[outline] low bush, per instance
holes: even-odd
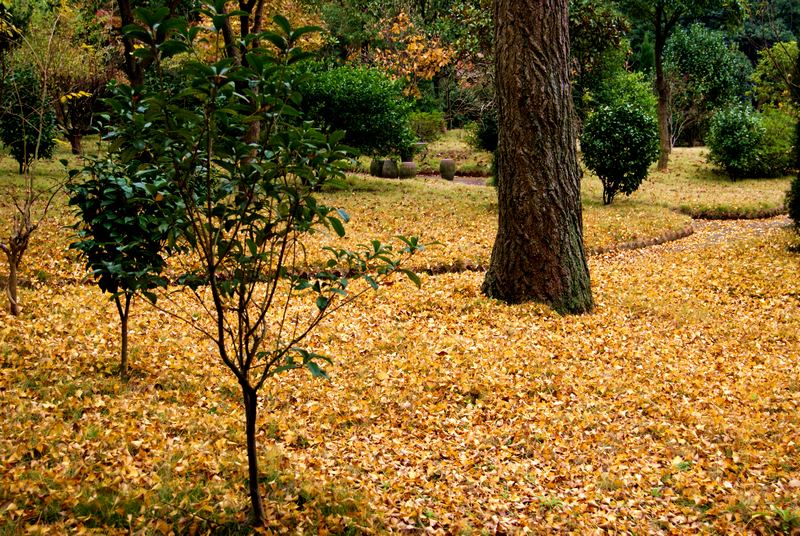
[[[648,173],[649,167],[657,158],[659,153],[658,132],[657,122],[649,113],[630,103],[602,106],[587,119],[581,138],[581,145],[584,162],[600,179],[603,185],[603,204],[610,204],[618,193],[629,195],[637,190]]]
[[[784,175],[792,167],[792,152],[794,144],[793,117],[776,109],[769,109],[761,114],[748,105],[736,105],[717,112],[710,122],[706,143],[709,148],[709,160],[724,169],[732,178],[753,177],[772,177]]]
[[[498,145],[498,122],[497,111],[493,106],[484,110],[481,114],[480,118],[470,126],[469,131],[470,131],[468,141],[473,147],[491,152],[496,152]]]
[[[781,176],[786,174],[794,167],[795,159],[794,151],[796,142],[795,126],[797,121],[795,117],[786,111],[773,107],[764,107],[761,112],[762,122],[765,131],[762,146],[762,159],[765,164],[767,176]]]
[[[410,115],[410,122],[411,128],[419,140],[426,142],[431,142],[439,139],[446,130],[444,114],[438,111],[430,112],[416,112]]]
[[[332,129],[345,131],[344,143],[372,155],[407,154],[411,152],[415,137],[409,122],[410,102],[404,97],[401,86],[378,70],[344,66],[322,71],[312,72],[301,85],[302,106],[306,116]]]

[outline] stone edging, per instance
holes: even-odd
[[[690,236],[695,232],[691,223],[681,229],[669,231],[657,237],[648,239],[640,239],[604,247],[593,248],[587,249],[587,256],[593,256],[625,250],[634,250],[663,244],[685,238]]]

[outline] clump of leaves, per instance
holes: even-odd
[[[581,140],[584,163],[598,175],[603,185],[603,204],[610,204],[618,193],[629,195],[637,190],[647,175],[649,167],[658,157],[658,133],[656,120],[650,114],[636,106],[629,104],[619,104],[611,106],[603,106],[590,116],[585,125]]]

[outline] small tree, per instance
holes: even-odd
[[[651,114],[630,104],[623,104],[614,106],[603,106],[588,118],[581,139],[581,145],[584,161],[588,168],[597,174],[603,185],[603,204],[610,204],[618,193],[629,195],[637,190],[647,175],[650,165],[657,160],[659,152],[657,123]]]
[[[52,157],[55,144],[55,115],[37,74],[32,69],[23,68],[13,71],[5,83],[5,88],[0,116],[0,140],[9,149],[12,156],[19,164],[19,173],[23,175],[33,159]]]
[[[54,196],[60,191],[61,183],[50,184],[37,181],[30,165],[39,158],[52,152],[54,127],[47,92],[50,74],[49,63],[52,47],[48,46],[40,57],[35,58],[36,72],[21,69],[4,80],[0,100],[0,139],[9,146],[20,164],[20,171],[23,177],[23,188],[11,190],[10,201],[14,211],[7,234],[0,242],[0,250],[5,254],[8,264],[8,276],[6,284],[6,294],[9,300],[11,315],[18,315],[21,311],[18,295],[18,274],[31,237],[47,214]],[[7,50],[0,46],[0,61],[5,75]],[[24,37],[16,30],[13,37],[25,47],[29,46]]]
[[[135,170],[123,168],[110,159],[102,158],[91,162],[84,168],[83,173],[73,172],[74,181],[67,186],[70,196],[69,204],[75,207],[80,221],[75,224],[78,239],[69,246],[78,251],[93,274],[100,289],[111,294],[117,308],[121,323],[120,374],[124,380],[128,375],[128,323],[131,301],[135,294],[141,293],[153,303],[156,299],[153,289],[166,286],[167,281],[160,275],[166,263],[163,253],[169,239],[173,239],[176,228],[172,219],[178,215],[177,207],[170,205],[174,200],[168,183],[157,177],[137,177]]]
[[[248,482],[254,522],[261,526],[266,518],[260,493],[256,438],[259,390],[269,379],[284,371],[305,368],[316,376],[326,376],[320,365],[325,358],[301,346],[311,332],[327,317],[398,270],[403,271],[391,248],[375,241],[358,251],[327,247],[328,260],[313,262],[307,258],[303,241],[309,234],[326,229],[343,236],[346,213],[318,202],[312,192],[343,175],[338,163],[345,157],[341,132],[325,136],[311,126],[298,111],[299,95],[295,90],[295,65],[307,56],[297,48],[297,40],[312,28],[292,29],[285,17],[274,18],[280,32],[259,34],[258,39],[276,46],[272,49],[254,48],[241,58],[241,63],[226,59],[207,64],[188,59],[179,67],[186,87],[176,94],[142,86],[137,92],[127,86],[118,87],[108,104],[111,110],[110,137],[115,140],[108,158],[140,177],[172,185],[185,219],[183,237],[188,247],[187,264],[174,267],[184,272],[179,281],[197,306],[192,312],[169,310],[214,342],[219,358],[237,379],[242,391],[248,464]],[[136,12],[143,24],[126,28],[128,37],[147,44],[136,51],[158,70],[168,56],[191,50],[198,31],[162,10]],[[229,16],[212,7],[204,12],[220,32],[227,25]],[[410,255],[420,248],[415,238],[404,238],[403,251]],[[246,137],[254,120],[262,125],[256,142],[250,143]],[[354,279],[363,279],[365,283],[351,293]],[[166,39],[155,39],[156,33],[167,31]],[[417,284],[417,275],[404,271]]]

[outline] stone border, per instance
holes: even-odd
[[[694,233],[694,228],[692,222],[681,229],[669,231],[657,237],[648,239],[640,239],[609,246],[587,249],[587,256],[594,256],[626,250],[634,250],[663,244],[689,237]]]

